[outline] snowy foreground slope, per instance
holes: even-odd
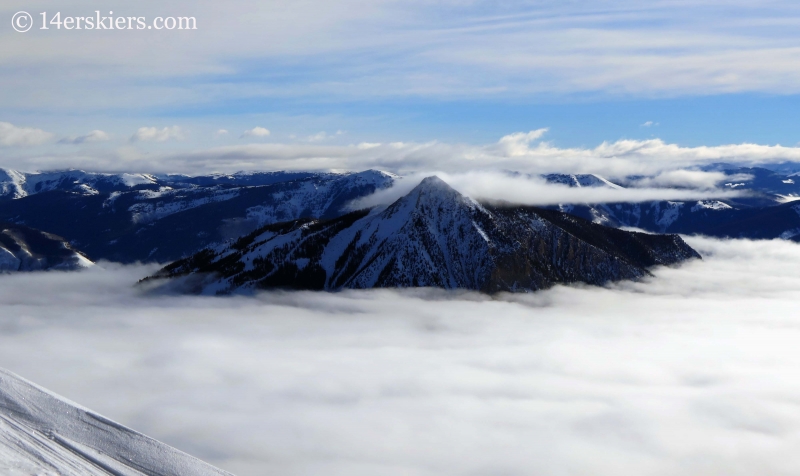
[[[629,232],[602,226],[558,211],[532,207],[482,205],[456,191],[436,176],[425,179],[409,193],[386,208],[355,212],[330,220],[301,220],[266,226],[226,246],[206,250],[167,266],[155,277],[182,277],[177,283],[192,292],[211,294],[272,287],[336,290],[345,288],[430,287],[477,290],[486,292],[539,290],[560,283],[581,282],[595,284],[647,276],[649,266],[674,264],[699,255],[676,235],[655,235]]]
[[[52,393],[4,369],[0,369],[0,475],[62,475],[66,476],[103,475],[231,475],[160,442],[136,432]]]

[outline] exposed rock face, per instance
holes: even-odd
[[[80,253],[74,249],[60,237],[34,229],[19,225],[0,223],[0,272],[27,271],[54,269],[70,270],[84,268],[93,264]]]
[[[300,220],[266,226],[240,239],[231,246],[206,250],[167,266],[156,277],[185,277],[182,281],[191,291],[211,294],[250,289],[278,287],[301,289],[336,290],[346,288],[406,287],[429,286],[450,289],[469,289],[487,292],[539,290],[560,283],[581,282],[596,284],[645,276],[649,266],[672,264],[700,256],[677,236],[636,233],[609,228],[557,211],[531,207],[482,205],[460,194],[436,177],[428,177],[407,195],[382,210],[354,212],[328,221]]]

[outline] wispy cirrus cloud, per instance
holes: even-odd
[[[247,1],[230,1],[224,10],[212,2],[179,2],[176,6],[197,17],[201,28],[189,35],[161,32],[170,42],[170,48],[153,49],[152,35],[122,31],[91,42],[77,36],[35,37],[6,32],[0,57],[10,68],[0,78],[0,100],[5,106],[97,110],[112,103],[126,109],[172,106],[188,107],[206,102],[271,97],[363,98],[424,96],[453,98],[528,97],[589,94],[607,97],[664,97],[745,92],[800,93],[798,34],[793,25],[800,17],[798,6],[787,0],[774,0],[757,9],[745,2],[698,1],[690,3],[667,0],[648,2],[541,2],[515,1],[499,3],[482,0],[467,3],[422,1],[411,4],[389,0],[372,1],[368,6],[354,0],[312,1],[290,4],[269,1],[249,10]],[[153,17],[164,13],[158,1],[138,1],[135,14]],[[42,96],[39,92],[52,90],[55,80],[68,94]],[[247,10],[248,21],[242,21],[235,12]],[[80,4],[72,0],[61,5],[66,9]],[[311,18],[306,13],[311,9],[320,13]],[[118,75],[120,63],[128,74]],[[125,50],[124,59],[114,53]],[[711,23],[697,18],[715,18]],[[43,73],[61,71],[58,76]]]

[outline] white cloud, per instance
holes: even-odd
[[[413,188],[426,176],[437,175],[452,187],[465,195],[478,200],[501,201],[518,204],[546,206],[545,205],[589,203],[642,202],[658,200],[699,200],[715,198],[733,198],[741,195],[735,191],[715,189],[714,187],[704,187],[705,183],[695,184],[701,186],[680,189],[672,188],[654,188],[656,185],[637,188],[607,187],[571,187],[561,184],[549,183],[538,176],[513,176],[504,173],[483,171],[460,173],[428,172],[417,173],[397,181],[394,186],[358,200],[349,206],[353,209],[367,208],[378,205],[388,205],[409,192]]]
[[[643,123],[639,126],[648,128],[654,126],[658,126],[659,124],[658,122],[648,121],[647,121]]]
[[[156,127],[140,127],[131,138],[131,142],[143,142],[147,141],[158,142],[165,142],[169,140],[182,140],[184,137],[184,132],[180,127],[176,126],[164,127],[163,129],[159,129]]]
[[[721,172],[711,172],[683,169],[685,170],[674,170],[662,172],[653,177],[638,179],[633,184],[638,187],[668,187],[691,188],[706,190],[714,189],[724,181],[733,182],[739,182],[752,180],[754,176],[746,174],[741,174],[727,175]]]
[[[344,134],[345,132],[341,130],[337,130],[335,134],[329,134],[324,131],[321,131],[315,134],[311,135],[306,138],[306,141],[311,142],[318,142],[331,139]]]
[[[214,137],[217,138],[229,135],[229,131],[225,129],[219,129],[214,133]]]
[[[241,137],[241,138],[248,137],[266,137],[270,135],[270,131],[268,129],[261,127],[255,127],[251,129],[245,130]]]
[[[103,110],[108,104],[126,108],[190,106],[220,99],[302,96],[361,98],[381,96],[496,97],[549,97],[580,92],[607,97],[661,97],[739,92],[797,93],[800,89],[797,35],[791,26],[800,16],[795,4],[787,0],[770,1],[769,8],[754,11],[748,2],[697,1],[605,2],[600,6],[584,2],[474,1],[465,9],[457,2],[415,2],[411,5],[382,0],[365,5],[355,0],[309,1],[247,10],[250,22],[241,22],[236,12],[244,11],[249,2],[234,0],[224,10],[212,2],[191,3],[192,15],[205,20],[203,35],[170,36],[170,48],[153,48],[151,39],[136,32],[123,32],[100,41],[87,42],[84,37],[41,37],[35,45],[19,35],[5,38],[8,47],[0,53],[0,59],[11,68],[0,84],[0,99],[6,107],[47,107],[67,111]],[[299,59],[315,66],[313,74],[291,74],[292,81],[229,80],[256,63],[292,70]],[[142,0],[137,14],[151,18],[163,13],[157,1]],[[200,83],[191,79],[204,74],[217,79]],[[59,87],[62,94],[41,94]],[[711,23],[696,18],[715,18]],[[319,12],[310,19],[307,11]]]
[[[30,146],[39,145],[48,142],[53,138],[53,134],[46,132],[42,130],[28,127],[19,127],[7,122],[0,122],[0,145],[7,146]]]
[[[290,144],[252,144],[216,148],[176,154],[162,158],[164,162],[192,170],[208,168],[234,171],[243,169],[274,170],[288,169],[339,170],[362,170],[368,168],[380,168],[400,173],[405,173],[423,170],[437,170],[450,173],[480,170],[511,170],[529,173],[594,173],[610,178],[620,178],[631,175],[654,175],[662,172],[722,162],[747,165],[765,163],[800,162],[800,148],[776,145],[742,144],[690,147],[666,143],[659,139],[604,142],[593,148],[561,148],[546,142],[538,141],[547,129],[540,129],[527,133],[508,134],[493,144],[473,145],[432,141],[425,143],[404,142],[382,143],[364,143],[349,146]]]
[[[778,241],[721,241],[691,238],[705,259],[674,268],[659,268],[654,279],[599,288],[576,286],[525,295],[488,296],[420,290],[329,293],[275,292],[252,298],[141,297],[130,284],[153,269],[130,268],[74,274],[50,273],[3,276],[0,297],[0,362],[2,366],[111,418],[242,476],[261,474],[564,474],[621,475],[794,474],[800,470],[800,408],[792,403],[800,392],[796,307],[800,296],[800,245]]]
[[[378,147],[379,147],[383,144],[379,143],[376,143],[362,142],[357,145],[357,149],[364,150],[372,149]]]
[[[525,133],[521,132],[514,133],[504,136],[498,141],[498,145],[503,149],[508,156],[517,156],[524,155],[529,149],[530,143],[542,137],[550,129],[546,128],[542,128]]]
[[[722,162],[747,166],[784,162],[800,163],[800,147],[743,143],[714,146],[684,147],[657,139],[604,142],[593,148],[563,148],[541,140],[546,129],[539,129],[526,133],[522,132],[506,135],[496,142],[482,145],[438,142],[365,142],[347,145],[304,143],[254,143],[172,152],[134,153],[129,147],[115,150],[88,150],[75,153],[4,157],[2,166],[25,170],[37,170],[72,167],[109,171],[174,172],[193,174],[247,170],[360,170],[376,168],[403,174],[425,171],[439,171],[447,173],[508,170],[534,174],[555,173],[591,173],[615,180],[634,175],[650,176]],[[155,128],[143,128],[134,137],[141,135],[152,140],[183,136],[182,131],[176,127],[159,130]],[[662,186],[681,177],[706,182],[715,175],[682,172],[664,176],[647,186]]]
[[[460,174],[440,174],[445,181],[465,195],[478,199],[489,200],[498,200],[531,205],[552,205],[564,203],[590,203],[641,202],[659,200],[698,200],[714,198],[732,198],[738,195],[735,192],[710,188],[695,189],[651,188],[582,187],[576,188],[565,185],[548,183],[538,177],[513,177],[499,173],[483,172]]]
[[[322,131],[320,132],[307,137],[306,140],[309,142],[317,142],[325,140],[330,138],[331,137],[325,133],[327,132]]]
[[[110,140],[109,134],[101,130],[93,130],[87,134],[81,136],[71,137],[66,138],[59,140],[59,143],[64,144],[81,144],[86,143],[101,142]]]

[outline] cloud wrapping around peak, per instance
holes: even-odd
[[[8,122],[0,122],[0,145],[13,147],[18,146],[31,146],[40,145],[48,142],[53,138],[53,134],[39,129],[28,127],[20,127]]]
[[[180,127],[176,126],[164,127],[163,129],[159,129],[156,127],[140,127],[131,138],[131,142],[165,142],[169,140],[182,140],[184,137],[184,132]]]
[[[507,173],[484,171],[459,173],[431,172],[417,173],[401,178],[391,187],[350,203],[348,208],[357,209],[388,205],[410,192],[426,176],[436,175],[462,194],[477,200],[488,201],[502,201],[514,204],[542,206],[562,204],[594,204],[627,202],[631,203],[661,200],[674,200],[679,201],[734,198],[743,195],[736,191],[711,187],[675,188],[659,188],[652,186],[644,186],[640,188],[625,188],[616,186],[572,187],[562,184],[548,182],[538,176],[511,175]],[[682,185],[691,185],[685,181]]]
[[[251,137],[257,137],[259,138],[264,137],[268,137],[271,133],[269,130],[263,127],[256,127],[247,130],[246,129],[240,138]]]

